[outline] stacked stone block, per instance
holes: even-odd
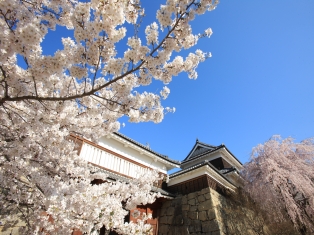
[[[185,195],[180,195],[175,198],[164,203],[160,212],[159,227],[158,234],[161,235],[240,235],[255,235],[259,234],[266,235],[270,234],[264,220],[259,214],[259,213],[236,203],[229,198],[224,196],[209,188],[205,188],[205,189]]]
[[[225,234],[221,231],[218,214],[216,208],[218,204],[214,194],[209,188],[205,188],[205,189],[182,196],[178,196],[174,199],[170,201],[165,202],[161,208],[159,224],[159,235],[170,235],[174,234],[191,235],[220,235]]]

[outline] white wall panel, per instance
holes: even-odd
[[[137,177],[139,173],[142,173],[147,169],[131,162],[116,156],[110,153],[98,148],[94,147],[94,146],[84,142],[81,150],[80,157],[87,161],[100,166],[131,177]]]

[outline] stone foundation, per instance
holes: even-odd
[[[187,234],[196,235],[202,234],[211,235],[220,235],[221,228],[220,228],[214,201],[209,188],[205,188],[198,192],[194,192],[183,196],[179,196],[174,199],[170,201],[165,202],[162,207],[160,214],[159,227],[159,235],[169,235],[176,234],[189,235]]]
[[[254,222],[256,226],[256,221],[260,221],[262,231],[264,229],[262,220],[258,219],[254,213],[249,210],[236,205],[227,198],[219,194],[215,191],[209,188],[205,188],[200,191],[181,196],[178,196],[174,199],[163,203],[160,213],[158,235],[227,235],[232,234],[251,235],[256,234],[252,229],[252,223]],[[267,234],[264,231],[262,234]]]

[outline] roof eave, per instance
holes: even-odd
[[[227,159],[229,159],[240,171],[243,167],[243,165],[232,153],[225,145],[220,145],[214,150],[213,150],[202,153],[195,157],[186,161],[182,161],[181,166],[183,165],[183,166],[194,161],[204,157],[208,155],[214,154],[215,152],[219,150],[220,151],[224,151],[232,157],[230,158],[227,157]]]
[[[243,166],[242,162],[234,155],[233,154],[224,144],[224,147],[229,154],[236,160],[237,160],[238,163],[242,166]]]
[[[143,154],[144,154],[156,160],[161,162],[167,166],[167,168],[176,168],[180,167],[180,162],[175,160],[169,159],[168,157],[158,153],[144,146],[136,141],[129,138],[120,133],[115,132],[112,134],[110,134],[105,137],[110,138],[112,137],[117,140],[121,143],[125,145],[126,145],[126,141],[129,146]]]
[[[170,175],[169,174],[169,179],[172,180],[178,177],[180,177],[187,174],[191,173],[193,171],[197,170],[202,167],[207,166],[212,170],[220,177],[225,181],[226,181],[232,186],[233,190],[237,187],[234,183],[230,181],[227,177],[222,174],[210,163],[206,161],[204,161],[204,162],[200,164],[179,172],[174,173]],[[214,177],[213,175],[212,177]]]

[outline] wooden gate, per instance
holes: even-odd
[[[131,221],[135,223],[136,223],[138,218],[139,219],[142,218],[143,213],[150,214],[152,215],[152,218],[147,220],[146,223],[150,224],[152,227],[152,235],[157,235],[158,233],[158,221],[160,209],[162,204],[162,200],[158,200],[159,198],[152,204],[149,204],[144,206],[142,205],[138,206],[134,209],[130,211],[130,223]]]

